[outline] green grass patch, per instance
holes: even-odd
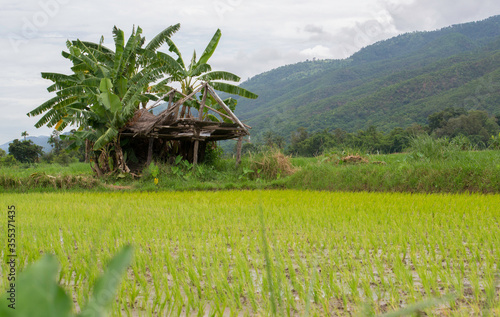
[[[407,154],[365,156],[370,162],[366,164],[339,164],[335,162],[324,161],[311,159],[310,163],[304,166],[297,172],[288,178],[287,188],[344,191],[375,191],[398,192],[447,192],[451,193],[466,192],[500,193],[500,153],[496,151],[485,151],[483,152],[457,152],[453,159],[427,160],[416,160]],[[372,164],[376,163],[385,162],[382,164]]]
[[[500,151],[490,151],[456,151],[444,157],[415,156],[415,152],[386,155],[362,155],[362,163],[352,164],[341,161],[342,153],[333,153],[311,158],[277,156],[271,152],[263,155],[243,158],[240,166],[236,168],[234,159],[221,159],[214,165],[201,164],[195,167],[183,161],[173,165],[159,164],[152,170],[148,167],[143,170],[140,178],[110,176],[103,179],[95,178],[88,164],[79,163],[66,166],[41,164],[29,167],[16,166],[11,168],[0,168],[0,186],[2,191],[22,191],[86,190],[90,189],[100,191],[127,190],[150,191],[247,189],[274,189],[279,188],[342,191],[364,191],[442,193],[478,192],[483,193],[500,193]]]

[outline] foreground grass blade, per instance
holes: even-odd
[[[88,316],[106,316],[105,312],[114,301],[115,299],[117,288],[132,259],[133,249],[131,246],[125,246],[109,263],[107,269],[100,278],[96,281],[93,292],[88,304],[79,316],[85,317]]]

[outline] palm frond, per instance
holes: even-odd
[[[210,82],[210,85],[216,90],[217,90],[228,93],[251,99],[255,99],[259,96],[245,89],[231,84],[219,82]]]
[[[72,67],[71,66],[71,70],[76,73],[79,72],[92,72],[96,71],[88,67],[89,66],[85,63],[81,63],[76,65]]]
[[[93,77],[92,77],[84,79],[81,83],[81,85],[85,86],[98,87],[99,87],[101,79],[102,78]]]
[[[177,74],[181,74],[181,76],[187,76],[187,74],[182,63],[181,65],[179,62],[169,55],[162,52],[158,52],[157,57],[158,55],[158,58],[164,65],[168,67],[168,73],[173,75],[174,76]]]
[[[36,116],[41,114],[44,112],[48,111],[54,107],[56,105],[68,97],[58,96],[56,96],[48,100],[33,110],[26,114],[30,117]]]
[[[207,73],[201,76],[200,75],[200,79],[204,81],[219,80],[238,82],[240,81],[240,77],[232,73],[224,71],[216,71],[208,73]]]
[[[179,23],[168,27],[159,33],[147,44],[145,48],[146,50],[155,51],[162,45],[167,42],[167,38],[168,39],[176,32],[180,29],[180,25]]]
[[[77,82],[64,81],[60,81],[53,84],[46,88],[48,92],[53,92],[55,91],[64,89],[78,84]]]
[[[189,67],[188,66],[189,71],[193,70],[196,66],[196,50],[194,50],[193,54]]]
[[[154,95],[155,94],[146,93],[142,95],[145,97],[144,101],[157,101],[159,99],[158,96]]]
[[[220,121],[216,116],[212,114],[208,114],[207,117],[209,119],[214,122],[220,122]]]
[[[35,125],[38,128],[44,126],[42,125],[47,125],[49,128],[52,127],[63,117],[64,113],[61,113],[61,112],[54,109],[51,109],[45,113]]]
[[[97,44],[92,42],[85,41],[81,41],[86,47],[91,48],[95,50],[101,51],[101,52],[109,54],[114,54],[113,50],[110,49],[102,45],[102,43]],[[73,41],[73,45],[75,42],[77,41]]]
[[[173,88],[167,85],[171,83],[176,81],[175,80],[174,77],[171,76],[163,79],[155,85],[153,86],[152,91],[157,92],[168,92]]]
[[[104,134],[101,135],[95,142],[93,149],[95,150],[99,150],[114,139],[115,138],[116,138],[119,132],[115,127],[109,127]]]
[[[41,74],[41,78],[50,80],[54,82],[59,82],[64,81],[75,82],[76,80],[77,79],[73,76],[75,75],[67,75],[58,73],[54,73],[42,72]]]
[[[79,56],[82,63],[76,65],[72,67],[72,70],[77,71],[84,71],[86,70],[90,72],[95,72],[98,70],[99,66],[98,61],[96,61],[94,56],[92,54],[92,59],[87,56],[83,54]]]
[[[90,42],[86,42],[78,40],[72,42],[73,46],[74,47],[78,47],[81,51],[81,52],[85,53],[93,58],[97,61],[102,62],[108,62],[108,63],[113,60],[114,52],[110,51],[103,52],[105,51],[100,50],[98,44],[97,44]]]
[[[126,73],[132,73],[136,63],[136,58],[138,54],[137,50],[140,46],[142,29],[138,28],[137,31],[130,36],[124,49],[122,61],[120,62],[118,66],[116,64],[115,67],[116,75],[120,77],[126,68],[129,68]]]
[[[91,47],[88,47],[89,52],[101,63],[103,63],[109,66],[113,64],[114,62],[114,53],[106,53],[99,50],[97,50]]]
[[[197,77],[204,73],[211,71],[211,66],[207,64],[200,64],[198,63],[195,68],[189,71],[188,74],[189,77]]]
[[[96,65],[95,64],[99,63],[99,61],[94,55],[91,49],[88,48],[84,43],[79,40],[77,40],[78,45],[77,47],[85,54],[82,54],[80,55],[82,59],[85,62],[89,62],[87,63]]]
[[[57,92],[56,94],[59,96],[67,98],[67,97],[72,96],[79,95],[83,95],[85,91],[85,87],[81,85],[77,85],[75,86],[71,86],[58,91]]]
[[[72,61],[73,65],[76,65],[82,63],[84,62],[77,56],[71,53],[70,53],[63,51],[62,50],[61,54],[63,57]]]
[[[185,68],[185,64],[182,58],[180,51],[175,44],[169,37],[166,41],[169,46],[169,51],[175,53],[177,56],[178,57],[176,61],[183,69]]]
[[[205,49],[205,50],[200,58],[199,63],[207,63],[209,59],[213,54],[219,42],[221,37],[221,33],[220,29],[217,29],[217,30],[209,43]]]
[[[115,47],[114,64],[113,68],[115,71],[116,74],[121,66],[124,49],[124,32],[120,29],[119,29],[115,26],[114,25],[113,32],[113,36],[115,44]],[[131,39],[133,36],[132,34]]]
[[[52,109],[56,110],[60,110],[71,104],[80,99],[80,97],[78,96],[73,96],[61,101],[53,106]]]

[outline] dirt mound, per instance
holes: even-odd
[[[339,159],[344,163],[351,164],[368,163],[368,160],[358,155],[350,155]]]

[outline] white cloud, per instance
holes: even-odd
[[[322,45],[316,45],[315,47],[306,49],[301,51],[300,54],[307,57],[308,58],[317,58],[322,59],[331,58],[333,57],[331,52],[329,48]]]

